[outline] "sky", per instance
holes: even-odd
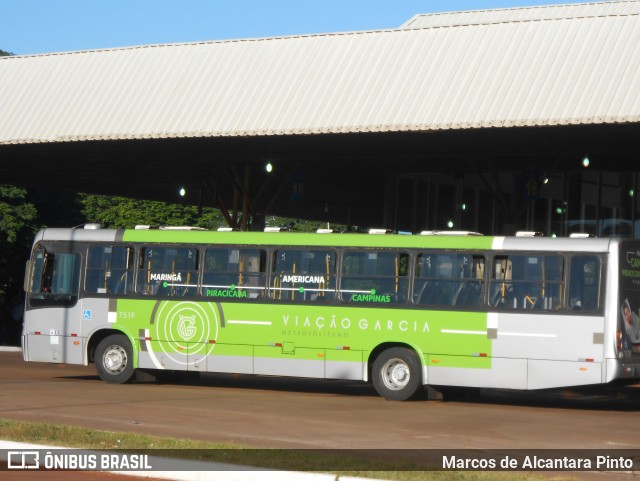
[[[278,0],[0,0],[0,49],[17,54],[29,54],[96,49],[153,44],[191,42],[379,29],[396,28],[416,14],[449,11],[471,10],[581,2],[574,0],[558,2],[549,0]]]

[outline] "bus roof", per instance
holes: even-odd
[[[397,248],[495,250],[507,249],[512,250],[539,250],[557,252],[565,251],[580,252],[607,252],[613,242],[621,241],[610,238],[581,238],[503,237],[468,235],[416,235],[333,233],[329,234],[286,232],[224,232],[178,229],[148,229],[142,230],[126,229],[112,229],[53,228],[39,231],[34,242],[42,241],[114,242],[159,243],[213,245],[242,245],[332,247]]]

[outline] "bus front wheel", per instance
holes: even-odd
[[[96,369],[99,376],[104,382],[120,384],[128,382],[132,377],[134,373],[132,347],[127,337],[120,334],[108,336],[99,343],[96,349],[95,356]]]
[[[383,351],[375,360],[373,365],[372,378],[375,389],[381,396],[388,400],[402,401],[407,400],[415,396],[421,386],[421,364],[417,355],[413,350],[402,347],[395,347]]]

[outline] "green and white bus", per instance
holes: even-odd
[[[108,383],[129,382],[137,370],[239,373],[372,382],[379,394],[390,400],[408,400],[426,386],[484,387],[524,390],[637,381],[640,377],[640,242],[622,239],[511,237],[425,233],[421,235],[260,232],[216,232],[176,228],[113,230],[90,224],[84,228],[43,230],[37,234],[25,276],[26,304],[22,342],[25,361],[96,365],[99,376]]]

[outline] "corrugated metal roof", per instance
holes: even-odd
[[[607,1],[588,3],[546,5],[526,7],[486,10],[480,10],[456,12],[445,12],[429,14],[417,14],[399,28],[430,28],[459,26],[475,24],[486,24],[506,22],[569,19],[579,17],[586,17],[620,15],[632,15],[638,13],[638,0],[623,0],[621,1]]]
[[[593,11],[596,4],[571,5],[577,16],[532,20],[488,21],[465,25],[261,39],[150,46],[58,54],[0,58],[0,144],[101,139],[124,139],[400,131],[629,122],[640,121],[640,1],[607,2],[620,8],[615,14],[580,15],[578,10]]]

